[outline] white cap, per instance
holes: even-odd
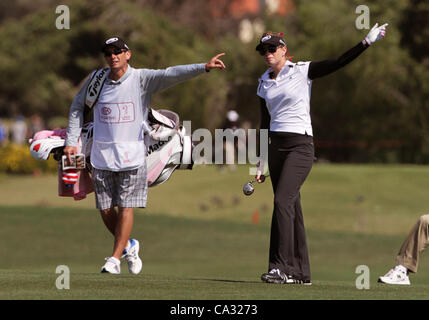
[[[233,110],[232,110],[227,113],[227,119],[230,121],[234,122],[238,120],[239,116],[237,112]]]

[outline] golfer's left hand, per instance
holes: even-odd
[[[222,60],[218,59],[221,57],[225,55],[225,53],[220,53],[212,58],[206,65],[205,67],[206,71],[210,71],[212,69],[216,69],[225,70],[226,68],[226,67]]]
[[[262,161],[259,161],[256,167],[256,171],[255,180],[259,183],[263,183],[265,180],[265,175],[263,173],[265,167],[264,166],[264,161],[260,160]]]
[[[368,45],[372,45],[375,42],[385,37],[386,29],[386,28],[388,25],[387,23],[382,25],[383,26],[378,26],[378,23],[376,23],[365,38],[365,40]]]

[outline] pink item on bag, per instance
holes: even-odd
[[[64,171],[68,174],[65,176],[66,180],[64,180],[64,173],[61,166],[61,162],[59,162],[58,169],[58,195],[65,197],[73,197],[76,201],[85,199],[87,195],[94,191],[91,178],[87,169],[81,170],[73,170],[74,172],[67,170]],[[66,129],[58,129],[56,130],[43,130],[38,132],[34,134],[33,140],[45,139],[52,136],[57,136],[64,139],[66,138]],[[81,138],[79,141],[77,148],[77,153],[81,153]],[[72,186],[67,187],[64,182],[68,182],[67,184]]]

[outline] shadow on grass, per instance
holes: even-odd
[[[220,279],[216,279],[198,278],[190,278],[186,280],[201,281],[206,281],[217,282],[234,283],[262,283],[262,281],[250,281],[238,280]]]

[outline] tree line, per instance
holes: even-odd
[[[113,35],[119,35],[128,41],[133,51],[131,64],[138,68],[164,68],[172,65],[203,62],[218,52],[226,52],[227,71],[199,77],[154,96],[153,107],[173,109],[185,120],[191,120],[194,128],[204,127],[212,129],[221,127],[227,111],[233,109],[240,113],[240,121],[254,127],[259,126],[259,102],[256,95],[257,79],[267,68],[255,50],[258,39],[248,43],[241,42],[238,37],[239,21],[232,17],[223,17],[220,22],[210,15],[209,1],[131,0],[122,1],[100,0],[89,1],[77,0],[62,2],[70,7],[70,30],[55,29],[55,13],[56,1],[47,0],[38,2],[24,0],[17,2],[1,2],[0,8],[0,70],[3,80],[0,84],[0,117],[6,118],[21,114],[27,117],[38,114],[47,119],[60,116],[66,117],[72,100],[83,81],[93,70],[104,66],[104,59],[100,51],[102,41]],[[392,0],[376,1],[366,1],[370,11],[370,24],[389,22],[386,39],[376,43],[348,66],[331,75],[313,82],[311,109],[317,157],[328,161],[357,162],[429,163],[429,115],[428,111],[429,75],[428,41],[429,29],[428,19],[429,5],[421,0],[396,1]],[[263,21],[266,29],[285,33],[288,47],[294,61],[315,61],[336,58],[364,38],[369,30],[358,30],[355,26],[357,1],[325,0],[295,0],[296,9],[285,16],[269,15],[263,12],[258,17],[249,16]]]

